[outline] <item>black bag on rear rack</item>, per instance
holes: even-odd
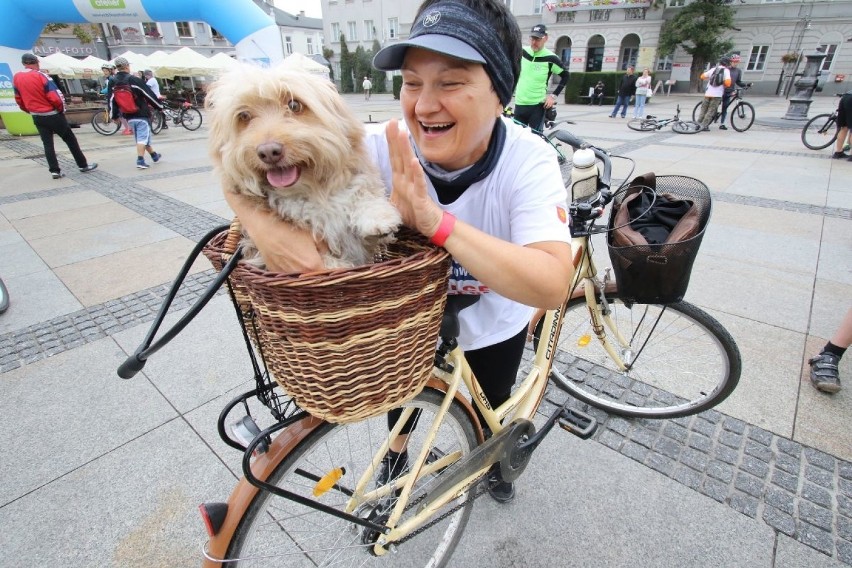
[[[616,195],[609,221],[607,244],[618,287],[618,296],[626,302],[666,304],[681,301],[686,293],[693,264],[700,246],[711,211],[710,190],[699,180],[684,176],[657,176],[650,173],[635,178],[624,192]]]

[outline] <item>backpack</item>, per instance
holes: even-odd
[[[126,115],[131,115],[139,112],[139,108],[137,104],[130,85],[126,83],[116,84],[113,87],[113,97],[116,104],[121,112]]]
[[[712,73],[709,78],[709,84],[714,87],[724,86],[724,68],[717,66]]]

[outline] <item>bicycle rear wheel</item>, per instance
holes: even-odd
[[[263,491],[257,494],[235,532],[226,558],[241,559],[228,562],[227,566],[347,567],[352,566],[384,566],[412,568],[423,566],[445,567],[461,536],[472,509],[473,499],[470,489],[452,501],[433,518],[446,514],[445,518],[399,545],[396,553],[377,557],[370,554],[375,536],[367,535],[368,529]],[[266,481],[277,486],[340,510],[345,508],[352,490],[389,434],[387,415],[345,425],[325,423],[305,437],[281,462]],[[432,449],[435,455],[468,454],[477,444],[473,423],[457,401],[453,401],[437,433]],[[411,407],[420,412],[418,426],[409,434],[408,451],[411,461],[423,445],[423,439],[443,399],[443,393],[428,388],[402,407]],[[379,508],[396,502],[392,495],[383,499],[361,504],[353,513],[363,518],[381,515]],[[313,496],[317,481],[338,468],[344,472],[333,487],[318,497]],[[434,485],[439,473],[424,476],[415,483],[410,502],[414,503]],[[400,522],[404,522],[417,510],[416,505],[404,513]],[[368,490],[373,488],[375,481],[370,481]]]
[[[609,294],[606,299],[609,305],[613,322],[630,346],[620,349],[607,327],[607,338],[626,361],[632,361],[632,366],[628,372],[619,371],[595,336],[584,297],[569,303],[558,340],[552,375],[555,384],[573,396],[591,405],[621,416],[653,418],[670,418],[694,414],[715,406],[728,397],[737,385],[741,370],[740,354],[735,342],[728,332],[711,316],[689,303],[681,302],[665,306],[641,304],[627,305]]]
[[[692,114],[692,121],[697,122],[700,114],[700,110],[702,103],[703,102],[698,102],[693,109]]]
[[[803,127],[801,135],[802,141],[807,148],[814,150],[820,150],[829,146],[835,142],[837,136],[836,119],[833,114],[822,114],[814,117]]]
[[[631,119],[626,125],[631,129],[637,131],[643,131],[643,132],[656,130],[657,124],[656,120],[650,119]]]
[[[187,130],[194,131],[201,127],[203,118],[199,110],[194,108],[187,108],[181,112],[180,118],[180,122]]]
[[[752,125],[755,119],[755,114],[754,107],[749,103],[741,100],[732,110],[730,120],[732,127],[739,132],[743,132],[749,129]]]
[[[677,133],[682,134],[695,134],[702,130],[700,123],[692,121],[683,121],[679,120],[672,123],[672,130]]]
[[[153,110],[151,118],[151,130],[153,134],[158,134],[162,129],[166,120],[165,116],[161,111]]]
[[[99,111],[93,115],[91,123],[96,132],[103,135],[108,136],[115,134],[119,129],[119,124],[109,119],[107,111]]]

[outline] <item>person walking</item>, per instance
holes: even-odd
[[[704,100],[702,101],[697,120],[700,123],[702,131],[709,131],[709,124],[713,119],[720,104],[725,89],[731,85],[731,80],[730,73],[727,67],[730,65],[730,59],[726,57],[722,57],[717,66],[702,73],[700,77],[703,80],[708,80]]]
[[[372,83],[366,75],[363,80],[362,87],[364,91],[365,100],[369,100],[371,95]]]
[[[54,144],[54,135],[58,135],[64,141],[72,155],[80,172],[88,172],[98,168],[97,163],[89,164],[66,118],[64,96],[50,77],[41,71],[39,59],[33,53],[26,53],[22,55],[21,61],[25,69],[13,76],[13,90],[16,103],[22,111],[31,115],[42,142],[49,170],[54,180],[64,177],[57,159]]]
[[[118,71],[110,86],[110,92],[108,97],[111,116],[114,120],[118,120],[120,111],[126,117],[135,138],[137,150],[136,168],[141,169],[146,169],[150,167],[144,158],[146,150],[150,155],[154,163],[160,162],[161,154],[155,152],[151,145],[151,136],[149,104],[159,111],[163,108],[155,95],[142,79],[135,75],[131,75],[129,71],[129,63],[124,57],[119,57],[114,60]],[[128,107],[129,101],[125,102],[124,92],[126,89],[132,97],[132,105],[135,109]],[[117,97],[116,92],[122,93]]]
[[[737,66],[741,59],[740,54],[732,54],[730,57],[730,63],[728,68],[731,79],[731,87],[726,87],[723,94],[719,130],[728,130],[724,123],[726,119],[728,108],[734,97],[735,91],[737,87],[744,88],[750,87],[752,83],[743,83],[741,79],[742,75],[742,71]]]
[[[102,65],[102,72],[104,77],[105,83],[101,93],[102,95],[107,96],[108,95],[110,83],[115,73],[115,64],[107,62]],[[120,118],[120,123],[122,131],[122,135],[128,135],[132,134],[126,119],[122,115]]]
[[[633,118],[643,118],[645,114],[645,110],[644,109],[647,98],[651,91],[651,86],[652,80],[649,69],[645,68],[642,75],[637,79],[636,83],[635,102]]]
[[[832,156],[833,159],[847,159],[852,162],[852,156],[848,155],[844,152],[844,147],[852,143],[852,112],[852,90],[848,90],[841,98],[838,104],[837,113],[837,125],[838,129],[835,150]]]
[[[153,76],[153,72],[150,70],[144,70],[144,76],[146,85],[150,88],[159,101],[161,101],[165,98],[161,94],[159,86],[157,79]],[[168,129],[168,121],[163,117],[162,125],[162,129]]]
[[[622,78],[618,91],[615,105],[609,117],[614,118],[621,109],[621,118],[625,118],[631,97],[635,94],[637,77],[633,66],[628,66],[626,73]]]
[[[521,70],[515,93],[514,119],[539,131],[543,128],[545,112],[556,104],[557,98],[567,84],[569,73],[560,58],[554,53],[545,47],[548,37],[546,26],[542,23],[532,27],[530,35],[530,46],[523,48],[521,56]],[[554,73],[560,77],[559,83],[551,94],[547,93],[550,78]]]

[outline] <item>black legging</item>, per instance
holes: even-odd
[[[87,161],[71,128],[63,113],[46,116],[33,115],[33,120],[42,141],[45,152],[45,156],[50,172],[55,173],[60,173],[60,168],[55,151],[53,134],[57,135],[65,142],[75,161],[78,168],[87,168]]]
[[[526,327],[515,336],[509,339],[491,346],[465,352],[465,356],[484,393],[492,408],[496,408],[510,397],[512,388],[516,380],[526,341]],[[401,433],[406,434],[410,433],[416,425],[419,413],[415,413],[402,428]],[[388,427],[392,428],[401,415],[402,410],[396,409],[389,412],[388,417]],[[474,406],[480,422],[484,424],[484,420],[478,408]]]

